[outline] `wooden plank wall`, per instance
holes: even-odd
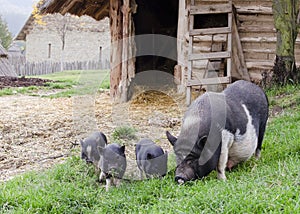
[[[193,53],[198,53],[205,54],[211,52],[225,51],[226,50],[227,38],[227,34],[223,34],[221,35],[219,34],[214,36],[210,35],[195,36],[194,38],[193,49]],[[211,77],[215,77],[216,74],[220,77],[224,76],[222,72],[217,73],[213,72],[206,72],[204,71],[210,70],[212,71],[220,68],[219,64],[213,63],[209,63],[208,60],[197,60],[193,62],[193,71],[192,80],[195,80],[203,78]],[[201,8],[213,5],[214,4],[223,4],[228,3],[228,0],[195,0],[195,5],[200,7]],[[222,70],[225,67],[221,67]]]
[[[263,71],[269,71],[273,67],[276,54],[276,32],[274,24],[272,9],[273,0],[233,0],[233,3],[237,11],[238,26],[238,30],[246,63],[251,80],[259,82],[261,80]],[[199,36],[194,43],[193,51],[199,53],[205,53],[211,51],[211,44],[212,36],[204,35],[206,36]],[[198,76],[204,77],[204,71],[208,61],[201,61],[195,62],[193,67]],[[226,0],[195,0],[196,5],[210,5],[216,3],[226,3]],[[297,65],[300,66],[300,32],[296,42],[295,53]],[[224,45],[225,37],[217,36],[214,39],[215,46]],[[186,35],[186,45],[188,45],[188,35]],[[186,75],[182,76],[185,80]]]
[[[233,3],[237,10],[237,16],[239,23],[238,29],[245,57],[246,62],[250,76],[252,80],[259,80],[262,78],[261,74],[265,71],[269,70],[273,67],[276,54],[276,31],[274,25],[272,10],[272,0],[254,0],[250,1],[240,0],[233,0]],[[295,50],[297,65],[300,66],[300,36],[298,36],[297,42]]]

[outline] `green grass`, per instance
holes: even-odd
[[[269,98],[270,107],[279,106],[283,108],[296,107],[296,108],[300,106],[300,85],[287,85],[283,87],[281,87],[275,86],[267,91],[267,94]]]
[[[55,73],[48,75],[39,76],[39,78],[44,78],[49,79],[55,81],[54,83],[50,83],[49,86],[50,89],[67,89],[50,95],[45,95],[51,98],[65,97],[69,97],[78,95],[95,94],[100,88],[105,89],[109,88],[109,70],[91,70],[89,71],[67,71]]]
[[[223,182],[216,179],[216,172],[212,172],[209,176],[202,180],[190,182],[185,185],[179,186],[174,182],[174,168],[162,179],[156,179],[141,181],[125,181],[120,188],[113,188],[106,192],[103,186],[99,186],[92,166],[88,166],[77,157],[69,158],[65,164],[56,166],[52,169],[40,173],[32,172],[15,178],[0,185],[0,213],[288,213],[300,213],[300,134],[299,130],[300,124],[300,108],[289,109],[284,113],[273,118],[269,121],[263,145],[261,160],[252,159],[240,165],[231,172],[226,172],[227,181]],[[289,89],[277,89],[283,92],[268,92],[271,100],[280,94],[290,94]],[[299,98],[297,90],[292,93],[295,99]]]
[[[100,89],[109,89],[110,85],[109,74],[109,70],[94,70],[84,71],[75,70],[71,71],[66,71],[54,73],[46,75],[34,76],[29,77],[37,78],[53,80],[55,82],[48,82],[45,87],[38,87],[34,86],[18,88],[6,88],[0,90],[0,96],[18,94],[24,94],[29,95],[36,96],[38,91],[43,91],[45,95],[42,96],[47,97],[53,98],[64,97],[69,97],[79,95],[83,95],[96,93]],[[47,91],[51,92],[49,96]],[[51,91],[55,90],[55,94]]]
[[[112,134],[113,140],[116,141],[122,142],[126,141],[135,140],[137,138],[136,135],[136,129],[134,127],[128,126],[122,126],[115,128],[115,129]]]
[[[34,93],[36,93],[39,89],[39,87],[35,86],[31,86],[27,87],[12,88],[8,88],[0,89],[0,96],[10,95],[19,94],[23,94],[34,95]]]

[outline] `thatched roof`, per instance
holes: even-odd
[[[14,72],[12,67],[8,59],[8,55],[7,51],[3,48],[1,44],[0,45],[0,76],[17,76],[15,72]]]
[[[109,16],[109,0],[63,0],[65,1],[59,0],[44,0],[39,3],[38,7],[40,8],[41,14],[52,13],[60,13],[63,15],[67,13],[68,13],[79,16],[86,15],[90,16],[96,19],[96,20],[100,20],[104,18],[105,17]]]

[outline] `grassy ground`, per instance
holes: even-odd
[[[43,94],[43,96],[52,98],[63,97],[70,97],[74,95],[80,95],[84,94],[93,93],[100,89],[109,89],[109,70],[91,70],[87,71],[73,70],[71,71],[66,71],[54,73],[46,75],[36,76],[30,76],[33,77],[53,80],[54,82],[47,83],[45,87],[39,87],[35,86],[16,88],[6,88],[0,90],[0,96],[18,94],[24,94],[34,96],[40,96],[39,92],[43,91],[47,92],[52,90],[54,93],[47,94]]]
[[[108,192],[96,182],[97,178],[92,167],[87,165],[77,157],[73,157],[67,160],[65,164],[59,165],[50,170],[38,173],[32,172],[13,179],[5,183],[0,183],[0,213],[300,213],[300,134],[299,130],[300,124],[300,86],[287,86],[289,87],[271,89],[267,92],[272,109],[279,106],[281,111],[269,120],[262,151],[262,158],[258,160],[252,159],[236,168],[231,173],[227,172],[227,181],[223,182],[216,179],[216,171],[204,179],[188,183],[179,187],[174,181],[173,168],[163,180],[156,179],[141,181],[125,181],[119,189],[113,188]]]

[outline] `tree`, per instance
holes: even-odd
[[[57,32],[60,38],[62,43],[61,62],[61,71],[65,70],[64,69],[63,63],[64,61],[64,52],[65,48],[66,36],[68,29],[68,27],[70,23],[71,15],[69,14],[65,14],[64,16],[60,15],[61,16],[57,16],[57,22],[61,24],[55,26]]]
[[[3,20],[1,16],[0,17],[0,42],[3,47],[7,49],[11,43],[12,41],[12,36],[11,32],[9,32],[7,25],[7,23]]]
[[[286,84],[291,81],[295,83],[298,83],[300,79],[300,75],[299,70],[296,69],[295,58],[295,44],[298,33],[299,27],[299,22],[298,18],[299,12],[299,0],[273,0],[273,11],[274,17],[275,27],[277,31],[277,36],[276,59],[274,69],[274,79],[276,83],[282,84]]]

